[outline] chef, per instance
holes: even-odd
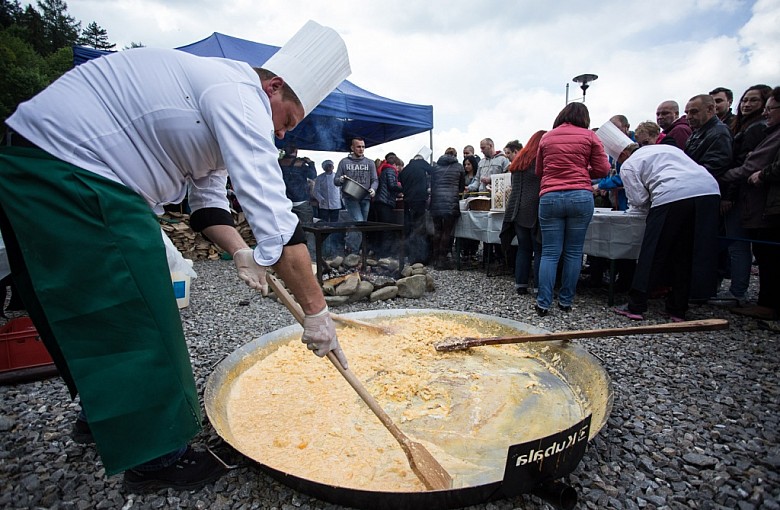
[[[232,255],[241,281],[266,294],[265,269],[271,265],[288,285],[306,313],[302,341],[320,357],[331,351],[346,365],[324,298],[312,272],[303,232],[287,198],[273,137],[283,138],[351,73],[345,44],[335,31],[310,21],[260,69],[238,61],[194,56],[177,50],[142,48],[118,52],[77,66],[18,109],[7,121],[18,147],[3,147],[0,153],[0,223],[14,277],[29,314],[74,397],[78,393],[87,421],[77,422],[77,429],[92,434],[108,475],[124,471],[124,487],[131,491],[165,488],[196,489],[219,478],[226,468],[208,451],[198,451],[188,445],[201,426],[200,406],[156,214],[162,213],[164,204],[178,203],[188,194],[192,226]],[[228,174],[258,244],[251,250],[234,227],[225,190]]]

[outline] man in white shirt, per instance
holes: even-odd
[[[252,288],[267,293],[265,266],[273,266],[295,295],[306,314],[302,341],[320,357],[331,351],[346,365],[322,292],[311,270],[303,232],[287,198],[274,140],[293,128],[350,73],[346,47],[336,32],[310,21],[260,69],[233,60],[197,57],[180,51],[145,48],[124,51],[81,64],[18,109],[6,124],[33,148],[11,147],[0,150],[0,222],[14,276],[33,322],[73,395],[79,394],[86,420],[80,420],[81,432],[93,436],[107,475],[124,471],[125,488],[132,491],[170,487],[182,490],[197,489],[224,474],[224,466],[209,453],[192,449],[187,443],[201,429],[200,407],[158,223],[152,212],[161,213],[164,204],[180,202],[188,193],[192,226],[233,255],[239,278]],[[228,172],[258,245],[250,250],[234,227],[225,189]]]
[[[634,320],[642,320],[647,309],[648,294],[656,287],[671,285],[671,290],[666,296],[665,313],[673,321],[685,320],[692,281],[715,289],[717,282],[717,259],[712,255],[717,253],[717,221],[720,198],[718,184],[707,170],[675,147],[662,144],[650,145],[640,148],[626,137],[629,143],[617,159],[621,165],[621,174],[631,212],[647,212],[646,226],[640,253],[630,290],[628,303],[614,310],[618,313]]]

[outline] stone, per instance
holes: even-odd
[[[431,275],[426,273],[425,277],[426,279],[426,292],[433,292],[436,290],[435,286],[435,282],[432,276]]]
[[[337,307],[346,304],[349,299],[349,296],[325,296],[326,304],[330,307]]]
[[[397,286],[393,285],[394,286],[386,286],[378,289],[371,293],[369,297],[369,302],[374,302],[397,298],[399,289]]]
[[[354,268],[359,266],[361,262],[361,257],[356,254],[351,254],[344,257],[343,265],[349,268]]]
[[[717,458],[696,453],[687,453],[683,455],[683,459],[689,464],[702,468],[715,466],[718,462]]]
[[[424,268],[413,268],[412,271],[412,275],[425,275],[428,273],[427,272],[426,268],[422,267]]]
[[[330,267],[334,269],[338,269],[342,264],[344,261],[344,257],[342,256],[338,256],[331,259],[333,260],[328,260],[327,263]]]
[[[379,276],[370,282],[374,285],[375,289],[378,289],[389,286],[396,286],[396,280],[393,278],[385,276]]]
[[[412,266],[407,265],[402,269],[401,274],[402,277],[408,277],[412,275],[412,270],[413,272]]]
[[[349,277],[341,284],[336,288],[335,292],[336,296],[348,296],[354,294],[358,287],[360,282],[360,279],[358,275],[353,273],[353,275],[349,275]]]
[[[426,280],[425,275],[414,275],[409,277],[400,279],[397,283],[398,287],[398,297],[417,299],[421,297],[425,294],[426,284]]]
[[[399,268],[399,261],[396,259],[388,257],[389,258],[382,258],[379,260],[377,265],[380,267],[385,268],[391,271],[397,271]]]
[[[333,285],[325,283],[322,287],[323,293],[324,295],[329,296],[334,296],[336,295],[335,288]]]
[[[374,290],[374,286],[370,282],[364,281],[360,281],[356,290],[349,298],[347,302],[352,303],[369,297]]]

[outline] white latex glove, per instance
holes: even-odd
[[[373,188],[369,188],[369,194],[372,199],[374,197],[376,193],[374,189]]]
[[[308,349],[313,351],[317,356],[322,357],[326,356],[332,350],[344,369],[348,368],[346,357],[340,347],[337,337],[334,323],[330,316],[329,311],[326,305],[323,310],[313,315],[305,315],[303,323],[304,330],[301,341],[306,344]]]
[[[245,282],[251,288],[260,291],[264,297],[268,295],[268,285],[266,279],[266,267],[258,265],[255,261],[253,255],[253,250],[249,248],[245,248],[237,251],[232,255],[237,269],[239,278]]]

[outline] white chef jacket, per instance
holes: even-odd
[[[644,146],[634,152],[621,166],[620,174],[631,210],[649,210],[650,208],[689,198],[708,195],[719,195],[718,183],[704,167],[696,163],[681,150],[675,146],[660,144]]]
[[[11,128],[47,152],[62,160],[128,186],[142,196],[158,215],[166,204],[180,202],[189,190],[189,205],[193,211],[208,207],[229,210],[225,187],[228,174],[258,244],[254,254],[259,265],[273,265],[279,258],[283,247],[295,231],[298,221],[287,198],[274,139],[271,107],[258,76],[248,64],[227,59],[199,57],[176,50],[138,48],[119,52],[87,62],[68,72],[31,100],[21,104],[7,123]]]

